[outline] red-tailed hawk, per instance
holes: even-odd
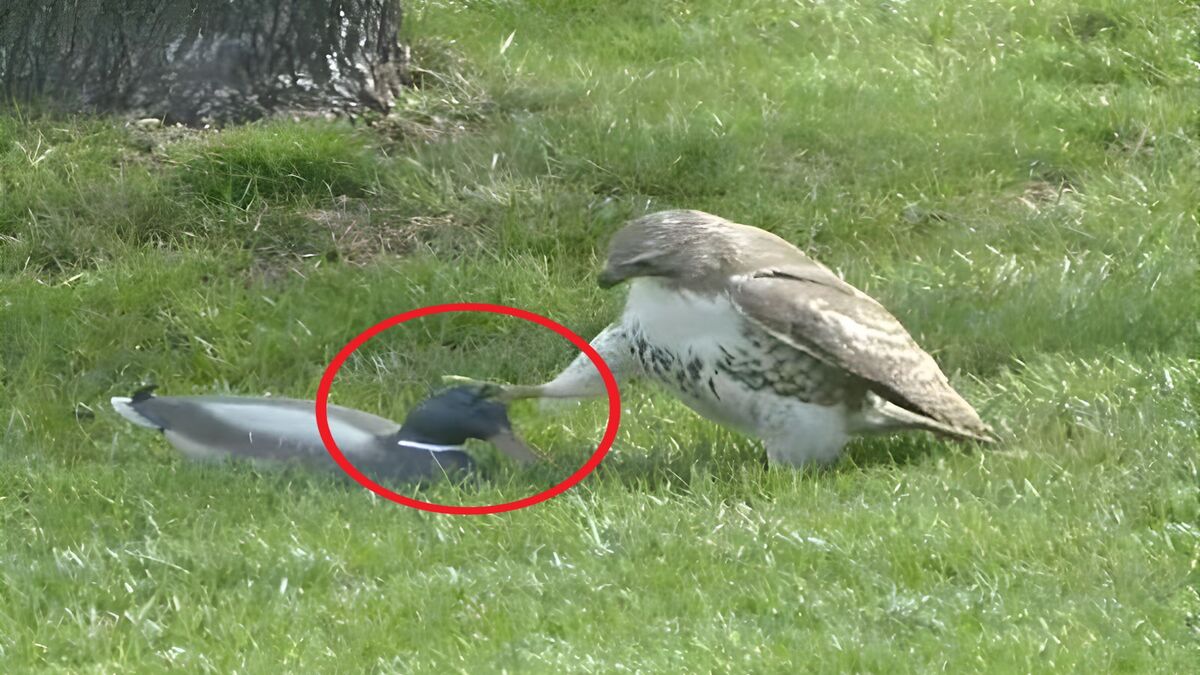
[[[629,281],[629,295],[622,316],[591,342],[621,380],[644,376],[657,382],[702,416],[763,439],[770,462],[791,465],[834,461],[852,435],[912,429],[928,430],[958,439],[991,442],[990,429],[952,387],[935,362],[885,308],[783,239],[768,232],[698,211],[666,211],[631,220],[614,236],[599,284],[605,288]],[[501,399],[589,397],[605,393],[600,377],[588,359],[582,355],[553,380],[538,386],[498,385]]]

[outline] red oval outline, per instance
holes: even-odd
[[[361,485],[376,494],[397,503],[424,511],[457,515],[480,515],[502,513],[532,506],[565,492],[595,470],[611,448],[620,425],[620,394],[615,378],[607,363],[586,340],[562,325],[538,314],[509,306],[485,303],[448,303],[414,309],[383,320],[362,332],[341,349],[328,365],[320,381],[316,401],[316,414],[318,430],[326,449],[339,467]],[[596,451],[580,469],[556,485],[542,492],[510,502],[477,506],[448,505],[414,499],[394,492],[376,483],[357,469],[343,454],[334,442],[328,421],[328,397],[335,376],[350,355],[377,334],[409,320],[437,314],[470,311],[485,312],[517,317],[549,329],[562,336],[587,355],[600,373],[604,382],[609,402],[609,414],[604,434]]]

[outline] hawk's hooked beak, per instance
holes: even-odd
[[[608,289],[619,284],[627,278],[626,275],[618,271],[611,266],[606,266],[601,272],[598,278],[598,286],[603,289]]]

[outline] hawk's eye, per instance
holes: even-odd
[[[632,258],[625,262],[624,267],[629,270],[639,272],[644,272],[653,270],[658,268],[657,262],[660,256],[659,252],[644,252]]]

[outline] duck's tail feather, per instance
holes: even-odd
[[[149,388],[140,390],[131,397],[112,397],[110,401],[115,411],[128,420],[136,425],[161,431],[161,426],[137,411],[135,404],[152,397]]]

